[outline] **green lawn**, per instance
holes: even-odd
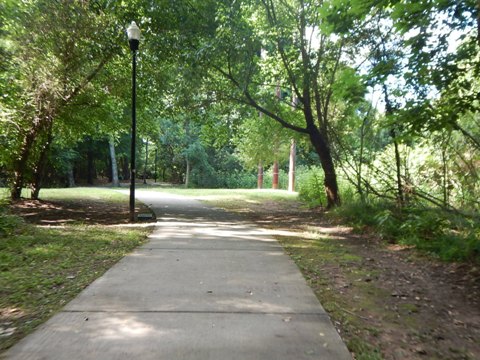
[[[147,189],[151,190],[173,194],[188,196],[204,201],[213,205],[225,208],[229,210],[243,209],[249,204],[262,203],[266,201],[274,201],[278,203],[288,204],[289,203],[298,202],[298,194],[289,192],[284,190],[275,190],[265,189],[261,190],[253,189],[196,189],[174,188],[152,188]]]
[[[0,209],[0,351],[9,347],[46,320],[120,259],[144,242],[152,227],[136,226],[85,225],[80,223],[66,224],[59,226],[41,226],[25,223],[21,218],[9,215]],[[128,196],[108,189],[76,188],[74,189],[46,189],[41,192],[42,199],[49,200],[75,201],[87,206],[101,202],[105,204],[118,204],[128,207]]]

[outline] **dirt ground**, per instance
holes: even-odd
[[[72,223],[81,223],[87,225],[91,225],[95,224],[106,225],[124,224],[129,222],[129,209],[128,205],[91,199],[85,200],[78,199],[74,201],[62,200],[49,201],[41,200],[30,200],[24,199],[13,203],[10,207],[13,213],[23,217],[26,222],[41,225],[46,225],[57,226]],[[137,201],[136,204],[136,213],[151,213],[148,207]]]
[[[313,264],[301,268],[307,279],[331,317],[340,334],[349,345],[362,341],[378,351],[356,357],[362,359],[391,359],[395,360],[424,359],[480,359],[480,268],[472,264],[447,264],[419,254],[414,249],[385,244],[373,234],[355,234],[351,229],[329,222],[321,211],[314,211],[271,203],[251,207],[244,215],[261,227],[292,232],[314,232],[331,239],[335,246],[342,247],[342,253],[360,259],[346,263],[332,259],[328,261],[321,261],[318,265],[321,274],[317,276],[311,273],[315,266],[314,259],[309,259]],[[293,258],[300,255],[297,245],[302,249],[302,239],[286,243],[279,238]],[[363,347],[357,344],[354,348]]]

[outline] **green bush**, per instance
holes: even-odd
[[[415,246],[418,250],[429,253],[445,261],[470,261],[480,263],[480,224],[478,220],[467,221],[463,216],[457,215],[437,209],[413,207],[407,208],[399,208],[394,203],[383,201],[357,201],[344,202],[342,206],[335,209],[331,212],[331,216],[339,218],[360,229],[368,228],[389,242]]]
[[[324,189],[324,178],[322,168],[315,166],[313,167],[298,167],[296,173],[296,187],[299,194],[300,199],[306,203],[311,207],[324,206],[326,203],[326,197]]]
[[[433,254],[446,261],[473,261],[480,262],[480,224],[476,221],[466,221],[465,217],[433,209],[425,210],[420,212],[418,209],[409,209],[406,217],[400,229],[402,233],[398,238],[399,242],[405,244],[412,245],[421,250]]]
[[[265,171],[264,172],[264,177],[263,188],[266,189],[270,189],[272,188],[273,178],[273,166],[270,167],[270,168]],[[284,190],[288,189],[288,173],[282,169],[279,169],[278,189],[284,189]]]
[[[226,173],[222,175],[225,183],[225,187],[229,189],[249,189],[256,188],[257,184],[257,175],[250,172],[235,171],[231,173]]]

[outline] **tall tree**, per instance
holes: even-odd
[[[206,68],[212,79],[216,79],[214,83],[219,96],[250,106],[286,128],[308,136],[319,157],[325,176],[324,184],[329,207],[340,204],[340,199],[329,131],[335,116],[332,104],[337,95],[334,89],[335,81],[343,66],[346,51],[349,47],[348,39],[335,36],[335,24],[330,21],[330,2],[306,1],[285,1],[265,0],[260,2],[250,1],[245,2],[227,1],[217,2],[215,27],[204,40],[194,44],[196,60]],[[280,102],[275,91],[277,87],[285,94]],[[210,17],[199,8],[197,12],[204,18]],[[292,95],[298,100],[292,106]]]
[[[10,131],[13,137],[12,160],[9,165],[13,174],[11,185],[11,198],[18,199],[26,182],[32,184],[32,196],[37,198],[47,157],[53,138],[54,123],[98,75],[106,64],[119,50],[117,43],[121,36],[114,25],[114,21],[97,2],[83,1],[63,1],[55,2],[39,0],[25,3],[12,4],[17,15],[8,26],[8,38],[15,44],[10,60],[14,65],[15,72],[13,82],[16,85],[10,95],[18,99],[11,110],[10,121],[17,125]]]

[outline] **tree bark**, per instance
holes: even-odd
[[[190,162],[187,155],[186,160],[186,166],[185,183],[185,188],[188,188],[189,186],[190,169]]]
[[[87,182],[89,185],[93,185],[94,181],[94,156],[93,145],[93,141],[90,137],[87,141],[88,141],[87,160]]]
[[[275,190],[278,189],[279,181],[279,169],[278,160],[274,160],[273,169],[272,190],[273,189]]]
[[[295,171],[296,151],[296,146],[295,141],[293,138],[291,141],[290,153],[289,166],[289,176],[288,191],[290,192],[294,192],[295,190]]]
[[[53,123],[50,123],[47,132],[47,138],[45,143],[42,147],[37,163],[34,168],[33,181],[31,187],[31,199],[38,200],[44,174],[45,168],[47,161],[47,156],[53,139],[52,128]]]
[[[397,199],[400,205],[403,205],[404,201],[405,201],[402,181],[401,168],[401,158],[400,154],[399,145],[396,137],[395,124],[390,131],[390,135],[392,139],[394,145],[395,159],[396,170],[397,190]],[[383,84],[384,97],[386,109],[386,115],[389,116],[393,115],[394,110],[392,104],[388,95],[387,86]]]
[[[113,136],[109,136],[109,145],[111,161],[112,181],[112,186],[114,187],[118,187],[120,186],[118,174],[118,168],[116,159],[115,146],[114,140]]]
[[[11,190],[11,199],[16,200],[20,199],[22,190],[24,186],[27,165],[30,157],[32,147],[40,128],[37,124],[32,127],[30,131],[26,135],[22,144],[19,157],[14,161],[13,168],[14,175]]]
[[[145,149],[145,161],[143,175],[143,184],[147,184],[146,179],[147,175],[148,157],[148,140],[146,140]]]
[[[72,188],[76,186],[75,181],[73,165],[71,164],[70,164],[67,171],[68,185],[69,188]]]
[[[324,172],[324,184],[327,200],[327,209],[337,206],[341,204],[341,199],[340,199],[336,173],[331,152],[328,146],[317,127],[312,125],[309,129],[309,134],[310,140],[319,156],[321,165]]]
[[[263,166],[261,161],[259,161],[257,173],[257,189],[262,189],[263,187],[263,175],[264,177],[263,170]]]

